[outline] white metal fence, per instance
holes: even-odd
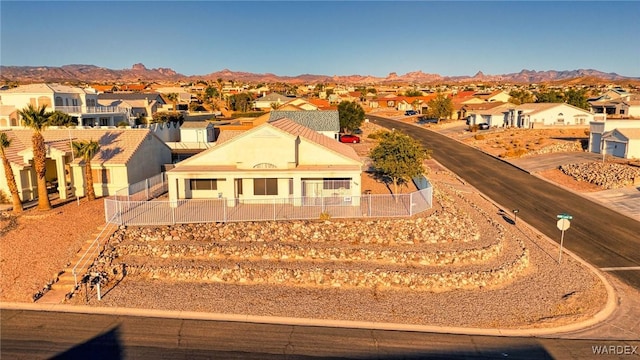
[[[122,201],[147,201],[158,197],[164,194],[168,191],[168,186],[166,174],[164,172],[140,182],[132,184],[125,188],[116,191],[114,196],[115,200]]]
[[[408,217],[431,208],[432,204],[432,187],[408,194],[390,195],[373,195],[351,196],[349,201],[345,202],[343,198],[327,197],[302,198],[248,199],[244,198],[196,199],[179,200],[174,202],[162,200],[136,201],[118,200],[114,197],[105,199],[105,217],[120,225],[170,225],[184,223],[225,222],[281,220],[308,219],[318,219],[325,216],[333,218],[390,217]]]
[[[188,199],[173,201],[156,199],[168,191],[166,174],[162,173],[117,191],[115,195],[105,199],[105,216],[107,223],[114,223],[120,225],[168,225],[184,223],[225,222],[280,220],[318,219],[322,217],[341,218],[380,217],[408,217],[432,208],[432,187],[425,178],[419,185],[421,190],[407,194],[346,196],[339,195],[272,198],[229,198],[207,199]]]

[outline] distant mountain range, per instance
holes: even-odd
[[[253,73],[232,71],[227,69],[200,76],[188,76],[180,74],[169,68],[160,68],[148,69],[141,63],[133,65],[130,69],[115,70],[93,65],[65,65],[60,67],[44,66],[0,66],[0,79],[4,82],[10,81],[23,83],[44,82],[74,82],[78,81],[92,83],[121,83],[163,81],[194,81],[201,80],[214,81],[218,79],[239,81],[246,83],[273,83],[278,82],[295,84],[324,83],[359,84],[391,84],[395,83],[414,84],[459,83],[490,83],[494,82],[507,83],[522,83],[579,82],[583,80],[588,83],[624,81],[640,81],[640,78],[625,77],[614,73],[606,73],[591,69],[585,69],[562,71],[551,70],[547,71],[523,70],[517,73],[497,75],[486,75],[480,71],[473,76],[444,76],[416,71],[400,75],[394,72],[385,77],[379,77],[364,75],[331,76],[323,75],[304,74],[296,76],[281,76],[269,73],[259,74]]]

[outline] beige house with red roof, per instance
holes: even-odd
[[[582,109],[565,103],[526,103],[517,106],[514,111],[512,126],[528,128],[534,128],[548,126],[560,126],[575,125],[588,126],[594,118],[593,114],[588,111]]]
[[[330,138],[286,118],[266,123],[241,133],[228,131],[221,133],[215,146],[177,164],[167,173],[170,201],[175,202],[183,199],[226,198],[229,206],[234,206],[238,203],[253,203],[278,199],[297,206],[309,204],[322,197],[332,197],[342,204],[359,205],[358,199],[361,193],[361,180],[362,162],[352,147]]]
[[[163,165],[171,163],[171,149],[148,129],[63,129],[49,128],[42,132],[47,149],[46,170],[46,178],[50,186],[50,192],[57,192],[61,200],[73,195],[85,196],[84,161],[73,156],[71,144],[73,140],[94,140],[100,142],[100,150],[91,161],[95,191],[97,196],[113,195],[116,191],[160,173]],[[6,149],[7,156],[13,170],[22,201],[34,200],[37,196],[37,181],[33,165],[32,130],[5,130],[12,144]],[[5,194],[9,194],[4,168],[0,166],[0,188]]]

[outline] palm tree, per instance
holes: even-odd
[[[167,93],[167,97],[171,102],[172,100],[173,107],[173,111],[177,111],[177,103],[179,96],[177,93],[169,93],[168,95]]]
[[[12,196],[13,206],[13,212],[16,214],[21,213],[23,210],[22,203],[19,195],[15,178],[10,164],[7,158],[5,153],[5,149],[9,147],[11,143],[11,141],[5,132],[1,132],[0,135],[0,156],[2,159],[3,164],[8,186]]]
[[[219,90],[219,95],[221,101],[223,97],[223,79],[218,77],[217,82]]]
[[[47,105],[42,105],[37,108],[30,104],[18,112],[25,126],[34,130],[32,137],[33,157],[34,165],[37,177],[38,197],[38,210],[50,210],[52,207],[49,199],[46,182],[46,151],[44,138],[42,132],[46,129],[51,112],[46,111]]]
[[[73,141],[72,145],[75,156],[80,157],[84,160],[85,166],[86,194],[89,201],[95,200],[95,192],[93,184],[93,175],[91,169],[91,160],[94,156],[100,150],[100,146],[98,142],[93,140],[88,141],[84,140],[82,141]]]

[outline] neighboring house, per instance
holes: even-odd
[[[287,118],[283,118],[259,126],[244,132],[222,132],[215,146],[177,164],[167,173],[169,188],[169,199],[177,206],[177,200],[205,198],[227,198],[227,206],[234,206],[239,203],[252,203],[268,200],[290,203],[297,206],[313,203],[318,197],[333,196],[341,202],[359,205],[357,197],[352,200],[351,196],[359,196],[361,192],[361,174],[362,164],[359,157],[351,147],[328,138]]]
[[[165,100],[160,93],[105,93],[98,95],[98,101],[101,105],[108,106],[117,106],[122,108],[126,108],[132,121],[140,116],[145,120],[150,120],[156,112],[163,108],[166,104]]]
[[[260,110],[265,111],[269,111],[273,109],[272,105],[279,106],[289,101],[293,99],[292,98],[276,93],[271,93],[259,98],[254,101],[254,108]]]
[[[498,102],[505,103],[510,101],[511,96],[506,92],[501,90],[497,90],[492,92],[476,92],[473,96],[486,102]]]
[[[599,120],[590,122],[589,143],[589,151],[595,153],[600,153],[604,145],[602,141],[605,136],[611,135],[614,130],[620,130],[625,137],[624,132],[628,129],[632,130],[635,129],[640,129],[640,120],[622,119],[608,119],[604,116],[598,115]],[[610,137],[610,141],[613,143],[615,139]],[[632,148],[631,154],[633,154],[633,150]],[[611,152],[607,152],[608,154],[612,154]]]
[[[592,112],[596,114],[605,114],[609,117],[619,117],[619,118],[640,116],[640,99],[621,88],[614,88],[607,91],[601,95],[593,98],[588,99]]]
[[[628,99],[617,98],[619,99],[606,100],[590,101],[591,111],[596,114],[605,114],[609,117],[627,118],[640,117],[640,99],[631,97]]]
[[[514,123],[513,110],[516,105],[509,103],[496,102],[494,103],[474,104],[468,105],[474,109],[468,111],[468,125],[483,124],[481,123],[487,124],[492,127],[498,127],[515,126]]]
[[[184,122],[180,127],[180,142],[207,143],[215,141],[215,137],[214,126],[212,122],[206,121],[194,121],[190,122]]]
[[[483,102],[481,103],[472,103],[462,104],[458,109],[454,111],[458,119],[467,119],[467,124],[470,125],[485,123],[490,124],[489,118],[496,114],[497,114],[505,110],[501,107],[506,103],[496,102],[487,103]],[[498,108],[494,113],[494,108]],[[514,107],[516,105],[508,104]]]
[[[168,141],[164,142],[172,149],[172,163],[177,163],[213,146],[215,139],[215,130],[213,123],[206,121],[185,121],[179,128],[179,141]]]
[[[30,104],[35,107],[46,106],[48,111],[60,111],[66,113],[75,118],[79,125],[98,126],[115,126],[122,121],[129,121],[127,109],[117,106],[103,106],[98,103],[99,96],[94,89],[65,85],[40,83],[19,86],[14,88],[0,91],[0,103],[2,107],[0,111],[0,128],[21,128],[22,125],[17,112]]]
[[[101,148],[91,161],[95,191],[97,196],[113,195],[116,191],[160,173],[163,165],[171,163],[171,149],[147,129],[48,129],[42,132],[46,145],[47,152],[46,167],[47,171],[46,178],[51,187],[49,191],[58,192],[60,199],[67,199],[71,193],[80,196],[85,196],[84,161],[80,158],[75,158],[71,146],[73,140],[94,140],[99,142]],[[7,155],[16,179],[22,201],[34,200],[37,196],[37,178],[33,167],[32,130],[12,130],[5,131],[12,142],[7,149]],[[0,168],[0,189],[9,194],[3,167]]]
[[[95,84],[90,86],[92,88],[98,93],[114,92],[118,91],[118,90],[117,86],[113,85],[105,85]]]
[[[563,103],[525,103],[515,107],[513,117],[513,122],[512,126],[528,128],[533,128],[545,126],[588,125],[594,118],[592,113],[569,104]]]
[[[176,111],[181,109],[181,105],[186,109],[188,105],[192,100],[192,94],[182,87],[161,87],[154,90],[162,95],[163,99],[166,104],[165,109],[172,111]],[[177,109],[173,109],[173,102],[167,96],[172,93],[176,93],[178,97],[176,101],[176,105]]]
[[[325,99],[313,98],[306,100],[310,103],[316,106],[318,111],[319,110],[333,110],[337,109],[336,106],[331,105],[328,100]]]
[[[287,118],[301,125],[311,129],[330,138],[338,140],[340,129],[339,113],[338,110],[320,110],[298,111],[286,111],[274,110],[269,113],[269,122],[271,122],[283,118]]]
[[[285,103],[279,107],[278,106],[278,110],[289,110],[288,106],[292,110],[306,110],[304,111],[313,110],[319,110],[318,106],[305,99],[301,98],[295,98]]]
[[[626,128],[622,129],[617,129],[607,132],[602,135],[602,147],[604,150],[604,154],[627,159],[640,159],[640,128]]]
[[[125,84],[121,86],[120,87],[120,91],[135,92],[139,92],[143,91],[147,89],[147,85],[143,84]]]

